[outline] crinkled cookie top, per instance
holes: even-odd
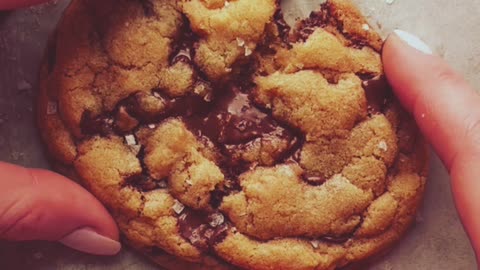
[[[412,221],[424,190],[427,160],[425,146],[412,119],[404,113],[392,95],[383,73],[380,53],[383,41],[348,0],[329,0],[292,30],[284,21],[278,0],[196,0],[184,1],[162,0],[74,0],[66,12],[51,40],[41,72],[41,93],[39,103],[39,122],[43,137],[58,169],[72,177],[77,178],[107,206],[117,221],[127,241],[169,269],[332,269],[363,261],[385,250],[401,237]]]

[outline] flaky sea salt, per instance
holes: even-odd
[[[237,43],[239,47],[243,47],[245,44],[245,40],[244,40],[241,38],[236,38]]]
[[[319,247],[320,243],[320,241],[318,240],[312,240],[311,242],[310,240],[311,246],[312,244],[313,248],[317,249]]]
[[[388,150],[388,146],[386,142],[385,141],[381,141],[378,145],[378,148],[386,152]]]
[[[172,207],[173,211],[177,214],[181,214],[185,208],[185,207],[182,203],[177,200],[175,200],[175,202],[173,206]]]
[[[245,56],[249,56],[253,53],[251,49],[249,47],[245,46]]]
[[[135,155],[138,155],[140,153],[141,149],[141,145],[130,145],[130,148]]]
[[[209,223],[210,226],[215,228],[224,223],[225,220],[223,215],[220,213],[213,213],[210,217],[211,221]]]
[[[134,135],[126,135],[125,138],[125,140],[127,144],[128,145],[130,146],[137,145],[137,143]]]

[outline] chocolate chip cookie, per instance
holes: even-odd
[[[427,150],[414,122],[402,109],[393,96],[383,73],[380,55],[383,41],[348,0],[330,0],[292,28],[284,22],[279,0],[102,0],[73,0],[52,37],[42,66],[38,117],[42,136],[58,170],[80,181],[106,205],[118,223],[126,241],[168,269],[335,269],[362,262],[386,250],[403,235],[413,220],[424,190],[427,170]]]

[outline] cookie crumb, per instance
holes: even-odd
[[[210,217],[211,221],[209,223],[210,226],[214,228],[219,226],[223,224],[225,220],[224,216],[220,213],[213,213]]]
[[[47,115],[53,115],[57,113],[58,109],[58,107],[57,102],[49,101],[47,105]]]
[[[386,142],[385,141],[381,141],[378,145],[378,148],[386,152],[388,150],[388,146]]]
[[[127,135],[125,136],[125,140],[127,144],[127,145],[132,146],[137,145],[137,143],[135,137],[136,136],[129,134],[131,135]]]
[[[224,7],[228,7],[230,4],[230,2],[229,1],[225,1]]]
[[[182,203],[177,200],[175,200],[175,202],[173,206],[172,207],[173,211],[177,214],[178,214],[178,215],[182,213],[185,208],[185,207]]]
[[[367,24],[363,24],[362,27],[363,30],[368,31],[370,30],[370,26]]]

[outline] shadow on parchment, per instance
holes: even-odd
[[[1,11],[0,9],[0,24],[2,24],[10,14],[12,12],[8,11]]]

